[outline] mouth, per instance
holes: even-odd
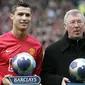
[[[27,26],[29,24],[27,23],[20,23],[21,26]]]
[[[28,23],[22,22],[20,24],[26,25]]]
[[[28,22],[20,22],[20,24],[28,24]]]
[[[82,31],[78,30],[73,32],[77,35],[81,33],[81,32]]]

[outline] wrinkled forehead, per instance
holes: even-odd
[[[72,14],[68,15],[67,20],[66,18],[67,21],[76,20],[84,20],[83,16],[79,13],[75,14]]]
[[[31,9],[28,7],[24,7],[21,6],[17,7],[15,12],[17,13],[21,12],[26,13],[31,13]]]

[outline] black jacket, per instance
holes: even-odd
[[[79,40],[75,40],[69,39],[67,33],[66,33],[62,39],[54,43],[47,47],[47,50],[46,48],[45,53],[42,66],[42,70],[40,76],[41,74],[41,81],[42,85],[61,85],[62,78],[65,77],[69,78],[72,82],[73,81],[70,76],[69,73],[69,66],[72,61],[77,58],[85,58],[85,38]]]

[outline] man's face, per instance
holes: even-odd
[[[82,18],[81,14],[77,13],[79,14],[73,15],[69,15],[67,19],[66,18],[66,23],[64,25],[65,28],[68,32],[68,36],[71,38],[81,38],[83,35],[84,27],[85,23],[83,17]]]
[[[28,29],[29,24],[31,20],[31,9],[28,7],[23,7],[19,6],[21,7],[17,7],[15,12],[11,17],[11,18],[13,21],[13,28],[17,30],[22,30],[23,31]]]

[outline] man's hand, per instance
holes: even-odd
[[[3,79],[2,80],[2,84],[5,85],[12,85],[9,79],[9,77],[12,75],[5,75]]]
[[[70,82],[70,80],[69,79],[64,77],[62,80],[62,81],[61,85],[66,85],[66,82]]]
[[[35,73],[33,76],[37,76]],[[38,85],[43,85],[41,83]]]

